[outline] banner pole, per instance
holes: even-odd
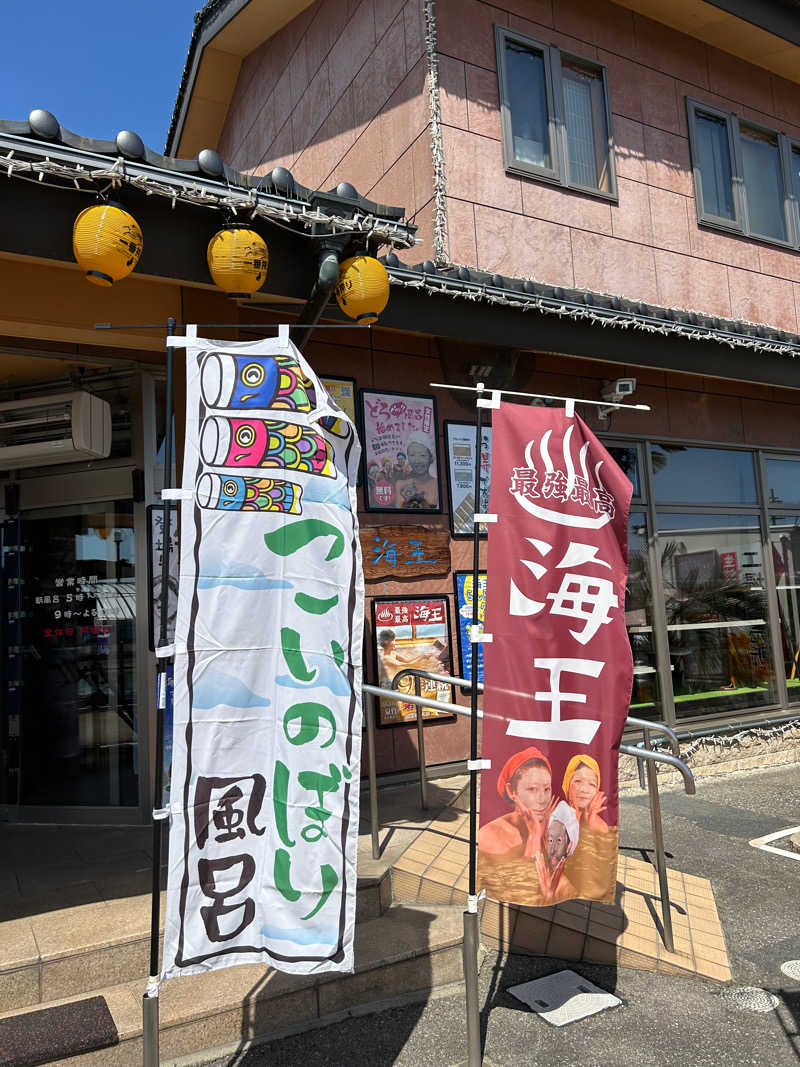
[[[160,610],[158,648],[155,753],[153,783],[152,850],[152,885],[149,977],[143,1000],[143,1067],[159,1067],[159,945],[160,923],[160,880],[162,837],[164,715],[167,695],[167,673],[169,656],[163,654],[168,642],[170,520],[170,502],[163,498]],[[166,349],[167,365],[165,408],[165,445],[163,489],[171,489],[173,453],[174,348],[168,345]],[[167,319],[167,338],[175,335],[176,323],[174,316]]]
[[[469,816],[469,887],[467,909],[463,914],[463,961],[465,984],[468,1048],[468,1067],[480,1067],[482,1062],[480,1028],[480,1012],[478,978],[478,956],[480,935],[476,888],[477,805],[478,718],[477,657],[480,644],[475,641],[479,616],[480,522],[473,521],[472,612],[471,646],[472,650],[470,677],[471,686]],[[481,512],[480,495],[483,409],[477,402],[474,484],[474,511]],[[477,400],[482,398],[484,387],[483,382],[477,384]]]

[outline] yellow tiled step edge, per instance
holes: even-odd
[[[619,854],[617,900],[615,906],[574,901],[547,908],[526,908],[486,900],[481,924],[482,940],[492,947],[568,959],[628,966],[660,973],[690,975],[721,982],[731,981],[729,960],[710,881],[669,869],[668,874],[675,952],[666,952],[661,933],[661,905],[656,872],[652,864]],[[468,888],[468,816],[454,818],[448,817],[433,821],[394,864],[392,876],[394,899],[416,904],[465,905]]]

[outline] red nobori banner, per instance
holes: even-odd
[[[492,767],[482,772],[478,868],[479,884],[494,898],[534,907],[577,897],[607,902],[614,901],[618,840],[618,749],[632,691],[632,657],[624,617],[627,570],[627,527],[632,484],[583,421],[560,410],[504,404],[494,413],[490,510],[499,517],[489,528],[485,631],[494,638],[484,646],[485,675],[483,753]]]

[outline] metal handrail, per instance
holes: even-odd
[[[625,723],[643,730],[644,742],[636,746],[620,744],[619,751],[636,759],[638,768],[646,767],[646,772],[656,865],[662,906],[664,944],[668,951],[675,951],[671,915],[671,906],[667,874],[656,764],[660,762],[676,768],[682,774],[686,795],[696,795],[696,787],[693,775],[687,764],[680,759],[680,745],[676,734],[668,726],[628,716]],[[420,693],[421,678],[471,688],[471,681],[454,676],[438,674],[415,668],[406,668],[393,677],[391,690],[364,683],[361,688],[374,699],[381,697],[399,703],[410,703],[420,707],[431,707],[449,714],[459,714],[471,717],[471,708],[422,697]],[[374,860],[380,857],[373,714],[367,714],[372,852]],[[422,714],[417,714],[421,803],[423,809],[427,808],[427,770],[425,764],[423,721]],[[674,755],[649,749],[651,732],[661,733],[669,739]],[[414,678],[415,694],[398,693],[398,685],[406,675]],[[477,682],[476,687],[480,692],[485,687]],[[477,715],[482,718],[483,712],[478,709]]]
[[[626,717],[626,724],[632,726],[645,730],[649,730],[663,734],[669,738],[672,751],[674,756],[680,758],[680,742],[676,733],[668,726],[631,716]]]

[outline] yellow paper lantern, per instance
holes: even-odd
[[[339,271],[339,280],[335,290],[336,299],[342,311],[349,317],[363,324],[374,323],[387,304],[389,296],[389,277],[383,264],[375,258],[363,254],[347,259],[341,263]]]
[[[141,228],[135,218],[119,205],[110,202],[86,208],[76,218],[73,229],[73,251],[75,259],[84,271],[89,282],[102,287],[109,287],[132,272],[139,260],[143,245]]]
[[[264,283],[267,276],[269,257],[267,245],[258,233],[245,227],[231,226],[216,233],[209,242],[207,256],[210,273],[216,285],[231,298],[245,298],[253,295]]]

